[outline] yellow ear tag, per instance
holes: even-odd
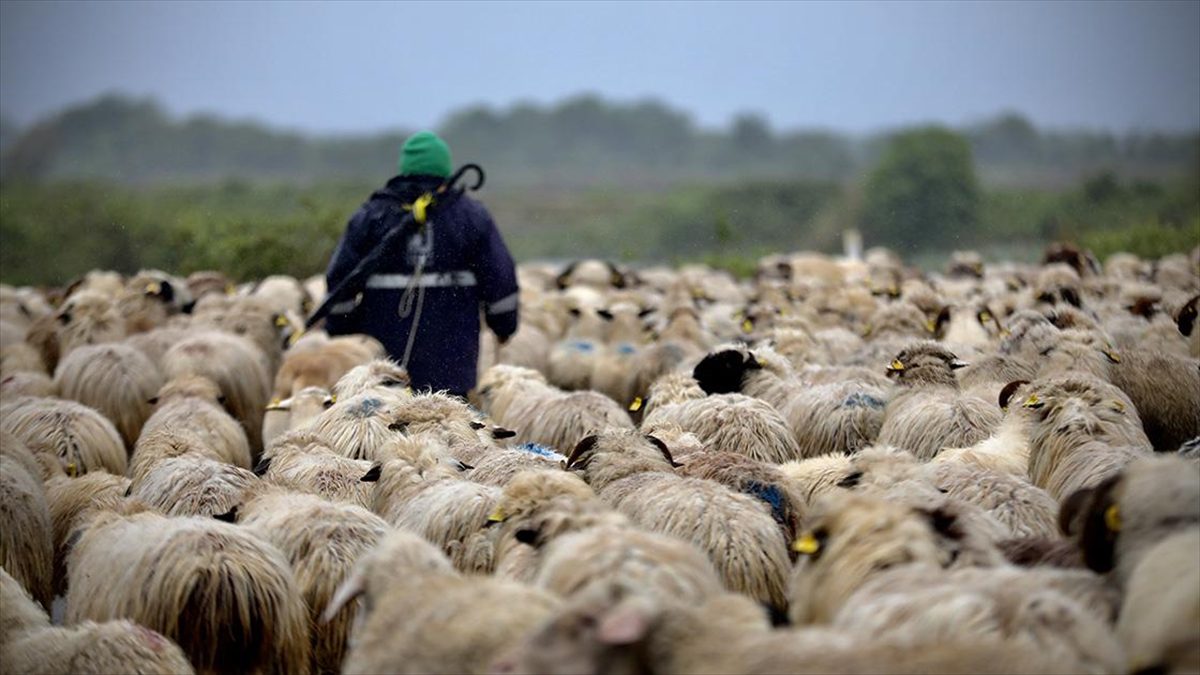
[[[236,288],[233,283],[228,283],[225,287],[225,293],[228,295],[232,295],[236,293]]]
[[[636,397],[629,406],[628,410],[632,412],[636,412],[642,407],[643,403],[643,399],[640,397]]]
[[[1112,408],[1116,411],[1120,413],[1125,413],[1125,407],[1124,403],[1118,400],[1112,400],[1111,403]]]
[[[155,295],[159,294],[161,291],[161,285],[157,282],[152,282],[147,285],[147,293]]]
[[[820,548],[820,544],[816,538],[810,533],[806,533],[793,543],[792,550],[803,555],[811,555],[817,552]]]
[[[1105,524],[1110,532],[1120,532],[1122,525],[1120,511],[1117,504],[1112,504],[1105,510],[1104,517]]]
[[[903,363],[897,359],[894,359],[889,366],[890,370],[898,372],[898,371],[902,371],[906,368]]]
[[[752,332],[753,328],[753,323],[751,319],[747,318],[742,322],[741,327],[744,332],[748,333]]]
[[[504,515],[500,508],[498,508],[488,515],[487,520],[490,522],[502,522],[506,519]]]
[[[73,478],[78,476],[78,469],[76,463],[71,462],[67,464],[66,469],[68,476]]]
[[[305,331],[301,329],[293,333],[288,339],[288,346],[294,346],[299,339],[304,335]]]
[[[281,315],[276,317],[275,322],[276,327],[284,327],[288,325],[288,320],[283,316]]]
[[[1035,394],[1031,394],[1029,398],[1024,402],[1023,407],[1030,408],[1034,407],[1040,404],[1040,398]]]
[[[989,312],[985,311],[980,313],[979,317],[980,323],[986,323],[993,320],[993,318]]]
[[[1121,358],[1119,354],[1115,351],[1111,349],[1104,349],[1103,352],[1109,360],[1115,363],[1121,363]]]
[[[936,333],[936,325],[935,321],[931,319],[927,319],[925,326],[926,330],[931,333]]]
[[[337,399],[337,395],[336,394],[332,394],[330,398],[331,402],[336,403]]]

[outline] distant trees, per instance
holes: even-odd
[[[869,240],[894,246],[901,250],[916,248],[952,248],[960,235],[974,233],[979,218],[980,192],[973,165],[971,149],[965,138],[945,128],[927,127],[899,133],[890,140],[878,164],[867,179],[861,225]]]

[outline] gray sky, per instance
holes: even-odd
[[[212,112],[310,131],[356,132],[433,125],[447,112],[475,102],[507,107],[517,101],[553,102],[585,90],[623,101],[652,96],[690,112],[702,126],[724,125],[739,111],[763,112],[776,128],[821,127],[858,132],[918,121],[969,122],[1006,110],[1019,110],[1043,126],[1130,129],[1193,130],[1200,127],[1200,2],[1156,3],[752,3],[517,3],[129,2],[0,2],[0,109],[20,123],[110,90],[155,97],[174,113]]]

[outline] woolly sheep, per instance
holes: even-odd
[[[245,469],[252,468],[249,444],[242,426],[223,409],[224,397],[216,384],[203,376],[186,375],[167,382],[150,401],[156,408],[143,427],[143,433],[151,433],[160,428],[194,434],[226,462]]]
[[[189,454],[165,459],[155,463],[144,473],[131,482],[129,494],[166,515],[173,516],[219,516],[228,512],[261,486],[259,479],[248,470],[208,458]]]
[[[341,668],[343,673],[428,672],[483,673],[500,652],[547,619],[559,603],[550,593],[508,581],[476,576],[460,576],[435,546],[409,532],[399,530],[389,533],[374,550],[361,557],[353,573],[338,590],[323,617],[332,617],[359,594],[367,596],[350,637],[350,647]]]
[[[355,614],[352,607],[345,607],[329,621],[321,622],[320,618],[337,589],[350,573],[358,558],[374,547],[390,529],[383,520],[363,508],[348,504],[334,504],[315,496],[269,492],[248,501],[238,509],[237,523],[277,547],[289,560],[300,593],[308,609],[313,634],[312,671],[316,673],[338,673],[346,648],[346,639]]]
[[[643,419],[642,428],[652,434],[657,426],[664,423],[673,424],[696,435],[706,446],[715,450],[740,454],[759,461],[778,463],[799,458],[800,454],[794,435],[781,415],[767,403],[761,400],[738,394],[719,394],[671,405],[659,405]]]
[[[0,425],[25,443],[29,450],[36,455],[43,454],[58,461],[67,475],[76,475],[99,469],[115,474],[124,474],[128,463],[125,447],[116,429],[110,421],[94,409],[72,401],[41,398],[19,398],[0,406]]]
[[[372,469],[371,461],[350,459],[335,452],[323,437],[310,431],[294,431],[281,436],[266,452],[254,471],[269,483],[297,492],[316,495],[333,502],[342,502],[370,508],[375,483],[362,480]]]
[[[921,460],[933,459],[944,447],[960,447],[974,444],[987,438],[1001,421],[1000,411],[988,401],[960,392],[952,371],[964,365],[956,356],[936,343],[922,341],[898,353],[889,367],[889,374],[897,378],[902,390],[888,402],[878,437],[879,444],[892,445],[914,452]]]
[[[290,351],[286,354],[282,365],[275,375],[272,397],[278,399],[290,397],[306,387],[318,387],[328,390],[333,388],[340,378],[356,367],[370,363],[374,354],[365,344],[353,338],[334,338],[312,348],[301,351]]]
[[[269,399],[269,375],[261,360],[262,354],[253,344],[241,337],[216,331],[205,331],[177,343],[163,356],[163,373],[168,380],[187,375],[197,375],[206,377],[218,385],[224,398],[227,410],[242,424],[254,456],[261,452],[262,413]]]
[[[1132,571],[1125,589],[1124,600],[1115,629],[1127,654],[1123,672],[1148,672],[1159,669],[1169,672],[1200,672],[1200,614],[1196,609],[1200,604],[1200,565],[1195,552],[1200,549],[1200,527],[1194,527],[1164,539],[1146,551],[1142,559]]]
[[[283,400],[273,401],[266,407],[263,420],[263,446],[268,447],[284,433],[304,428],[309,425],[324,411],[333,406],[336,400],[328,390],[315,386],[305,388]]]
[[[788,567],[788,557],[785,542],[767,506],[757,499],[740,494],[712,481],[676,476],[672,470],[672,462],[664,447],[634,431],[611,431],[583,439],[571,453],[567,468],[576,471],[607,501],[638,524],[650,530],[679,537],[708,553],[729,589],[743,592],[778,609],[784,606],[784,576]]]
[[[44,373],[36,372],[15,372],[10,374],[6,373],[0,376],[0,401],[7,401],[22,397],[35,397],[52,398],[58,395],[57,389],[52,379]]]
[[[96,471],[74,478],[59,474],[45,481],[45,492],[53,531],[55,595],[65,593],[67,577],[66,560],[70,549],[69,538],[73,531],[87,519],[94,511],[114,508],[125,497],[130,485],[130,479],[120,476],[116,476],[103,471]]]
[[[561,467],[567,457],[549,449],[535,444],[525,444],[509,449],[495,448],[482,455],[465,475],[467,479],[485,485],[504,487],[514,476],[523,471],[534,469],[556,469]]]
[[[86,621],[67,627],[52,626],[44,610],[38,607],[12,577],[0,568],[0,604],[4,607],[3,620],[0,624],[0,670],[11,673],[26,673],[30,675],[56,675],[69,672],[84,675],[107,675],[111,673],[144,673],[148,675],[189,675],[194,672],[182,650],[164,636],[129,621],[112,621],[101,623]]]
[[[122,344],[103,344],[91,346],[82,346],[65,355],[55,372],[55,384],[62,397],[75,400],[99,411],[111,420],[117,428],[126,446],[131,448],[136,441],[144,423],[152,413],[152,399],[164,383],[157,367],[143,354],[132,347]]]
[[[45,493],[38,477],[29,473],[19,462],[8,455],[0,455],[0,519],[5,525],[0,531],[0,564],[44,607],[49,608],[52,597],[54,559],[53,532]]]
[[[308,673],[311,660],[306,612],[287,559],[276,547],[263,542],[248,529],[207,518],[170,518],[148,512],[126,516],[100,512],[87,526],[70,554],[66,621],[73,624],[84,620],[103,621],[121,618],[133,620],[177,642],[199,673],[237,672]]]
[[[366,392],[377,387],[392,390],[403,390],[409,387],[411,379],[406,369],[389,359],[380,358],[354,367],[341,377],[333,386],[332,393],[339,398],[345,398]]]

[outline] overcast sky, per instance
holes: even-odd
[[[776,128],[821,127],[858,132],[918,121],[970,122],[1007,110],[1021,111],[1043,126],[1130,129],[1189,130],[1200,128],[1200,2],[1154,3],[809,3],[525,3],[119,2],[24,2],[0,1],[0,110],[20,123],[109,91],[153,96],[178,115],[206,111],[308,131],[351,132],[433,125],[449,111],[477,102],[506,107],[518,101],[552,102],[585,91],[624,101],[652,96],[687,111],[703,126],[725,125],[739,111],[762,112]]]

